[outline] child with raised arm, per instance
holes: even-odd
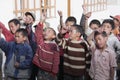
[[[92,56],[91,65],[89,73],[90,77],[91,75],[92,80],[114,80],[114,77],[115,69],[117,66],[116,59],[116,55],[114,51],[114,50],[111,49],[107,44],[108,34],[107,36],[106,32],[101,32],[95,31],[94,35],[95,45],[97,46],[93,47],[91,45]]]
[[[4,39],[0,38],[0,47],[5,53],[6,57],[5,70],[6,80],[28,80],[30,76],[31,72],[31,66],[33,55],[32,50],[28,43],[26,43],[27,37],[28,35],[26,30],[24,29],[18,29],[15,33],[15,41],[11,42],[6,42]]]
[[[90,59],[88,51],[88,48],[85,41],[82,39],[81,38],[81,37],[83,33],[82,31],[84,30],[80,27],[82,26],[76,25],[72,25],[74,26],[71,26],[69,33],[70,36],[68,40],[67,41],[64,37],[64,34],[67,32],[62,29],[60,31],[57,37],[56,41],[57,43],[64,51],[63,59],[64,59],[63,65],[64,73],[64,79],[62,80],[85,80],[83,79],[88,77],[86,77],[87,71],[87,70],[89,67],[89,63]]]
[[[37,46],[36,54],[34,55],[33,62],[35,65],[39,67],[38,71],[37,80],[57,80],[57,77],[56,76],[58,72],[59,58],[59,52],[58,47],[54,40],[56,36],[56,31],[55,33],[54,29],[49,27],[44,30],[43,29],[44,25],[43,27],[43,21],[40,21],[35,30],[35,34],[36,38]]]

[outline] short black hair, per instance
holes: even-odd
[[[83,34],[83,27],[77,24],[73,24],[75,25],[72,25],[72,27],[75,27],[76,31],[81,33],[82,36]]]
[[[22,33],[22,36],[27,37],[28,37],[28,31],[26,29],[22,28],[19,29],[15,32],[18,33],[16,32],[20,33],[18,32]]]
[[[90,22],[89,26],[92,26],[90,25],[95,24],[99,27],[101,26],[101,24],[99,20],[95,19],[94,19]]]
[[[103,25],[105,23],[109,23],[111,26],[113,30],[115,28],[114,23],[115,22],[111,19],[105,19],[102,24]]]
[[[107,37],[107,33],[105,31],[99,32],[100,31],[95,31],[94,34],[94,40],[96,36],[101,35],[104,37]]]
[[[76,18],[72,16],[70,16],[66,19],[65,23],[67,23],[69,21],[74,22],[75,25],[76,23]]]
[[[19,25],[17,24],[21,25],[19,20],[15,18],[10,20],[9,20],[8,24],[12,22],[16,25]]]
[[[36,17],[34,13],[30,12],[26,12],[25,15],[25,16],[30,15],[33,19],[33,21],[35,21],[35,17]]]

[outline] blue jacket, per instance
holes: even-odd
[[[0,39],[0,48],[5,52],[6,58],[5,69],[5,73],[8,77],[9,76],[16,78],[29,78],[31,73],[31,66],[33,55],[32,49],[31,48],[28,43],[20,44],[18,44],[14,42],[7,42],[3,39]],[[16,61],[17,62],[20,64],[19,67],[16,68],[14,65]]]

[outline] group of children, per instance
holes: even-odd
[[[72,16],[68,17],[64,23],[62,19],[63,16],[61,11],[57,11],[60,17],[60,24],[58,28],[58,33],[56,36],[56,31],[52,28],[47,25],[45,21],[46,17],[46,15],[44,11],[41,19],[38,24],[34,26],[35,30],[35,32],[32,30],[33,26],[32,26],[35,21],[35,15],[30,12],[26,12],[25,15],[24,21],[21,25],[20,20],[16,19],[13,19],[8,22],[9,27],[10,31],[6,29],[6,28],[2,22],[0,22],[0,42],[1,54],[5,54],[6,58],[5,64],[4,68],[5,80],[120,80],[120,57],[119,55],[120,51],[119,32],[120,22],[120,18],[119,16],[115,17],[112,16],[113,20],[111,19],[105,19],[101,24],[99,20],[95,19],[90,22],[89,27],[91,29],[91,33],[88,28],[87,23],[88,19],[91,15],[91,12],[86,13],[83,6],[84,13],[83,14],[81,19],[80,24],[77,24],[76,18]],[[4,40],[1,36],[1,34],[3,34],[5,38]],[[22,29],[21,26],[25,26]]]

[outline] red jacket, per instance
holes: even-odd
[[[11,42],[9,41],[14,41],[14,36],[5,26],[1,21],[0,23],[0,29],[2,29],[2,32],[5,37],[6,41]]]
[[[59,53],[56,43],[52,41],[45,43],[43,37],[42,32],[43,34],[43,24],[39,23],[36,29],[35,33],[37,44],[38,47],[35,55],[33,59],[33,63],[39,67],[39,68],[52,73],[55,74],[58,72],[59,58]]]

